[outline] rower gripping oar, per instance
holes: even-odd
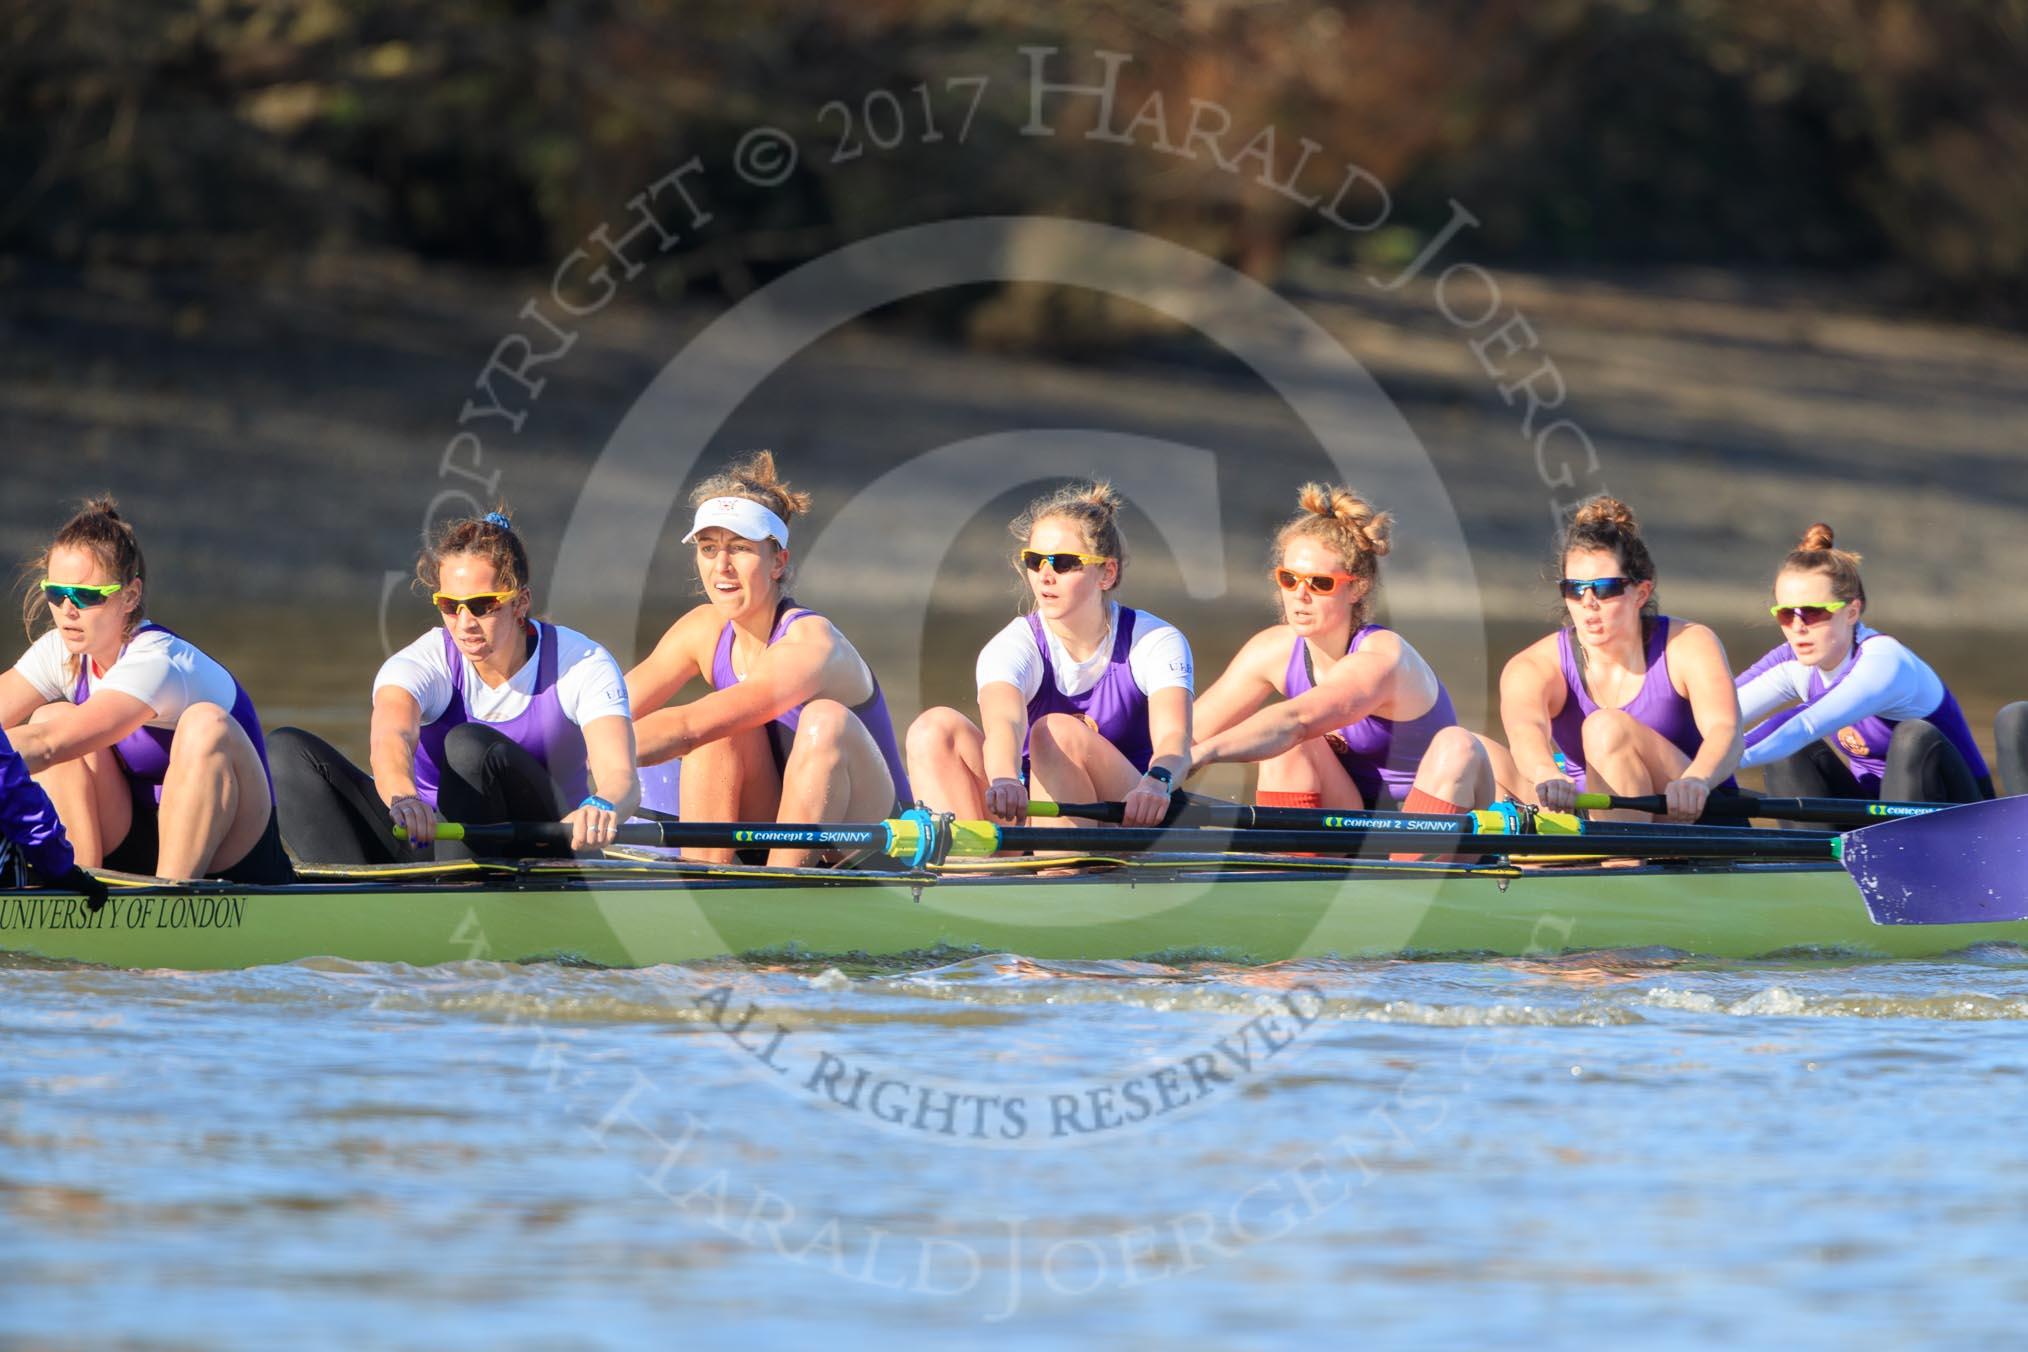
[[[916,867],[943,862],[948,857],[985,857],[1004,850],[1064,850],[1100,854],[1189,851],[1204,838],[1194,829],[1103,827],[1081,828],[1014,827],[983,821],[963,821],[918,809],[896,819],[867,824],[779,823],[628,823],[618,827],[614,843],[668,847],[862,849],[883,853]],[[1468,847],[1478,853],[1616,857],[1830,860],[1836,837],[1827,833],[1728,832],[1678,828],[1672,831],[1614,833],[1594,840],[1500,832],[1472,834]],[[1243,837],[1246,854],[1303,852],[1327,855],[1442,850],[1465,834],[1383,825],[1332,829],[1255,828]],[[569,825],[546,822],[487,825],[439,824],[437,835],[483,848],[568,844]]]
[[[2011,797],[1881,822],[1840,836],[1834,833],[1717,831],[1707,827],[1651,828],[1594,837],[1551,837],[1503,832],[1447,835],[1424,828],[1368,827],[1353,829],[1253,828],[1243,837],[1250,853],[1306,852],[1329,855],[1464,848],[1490,854],[1674,858],[1839,862],[1854,880],[1876,924],[1948,924],[2028,920],[2028,797]],[[1196,828],[1003,827],[991,822],[959,821],[918,808],[899,818],[870,824],[630,823],[618,828],[619,843],[728,848],[763,847],[877,850],[920,868],[954,856],[982,857],[1003,850],[1066,850],[1102,855],[1188,849]],[[437,827],[439,836],[491,847],[568,842],[571,828],[562,822]]]
[[[1884,820],[1926,815],[1954,805],[1916,802],[1877,802],[1854,799],[1820,798],[1776,798],[1726,794],[1709,796],[1701,821],[1734,821],[1759,818],[1858,826],[1871,824]],[[1668,809],[1663,795],[1627,796],[1581,793],[1576,796],[1576,807],[1591,810],[1611,809],[1662,813]]]
[[[1249,832],[1266,828],[1342,831],[1347,830],[1399,830],[1451,835],[1625,836],[1683,829],[1673,826],[1588,821],[1575,815],[1545,811],[1509,802],[1458,814],[1422,814],[1376,810],[1330,811],[1319,809],[1252,806],[1180,791],[1174,798],[1162,825],[1219,827]],[[1117,824],[1125,819],[1123,802],[1064,803],[1036,800],[1027,804],[1030,817],[1077,818]],[[1732,837],[1744,842],[1801,834],[1816,839],[1823,833],[1794,833],[1745,827],[1697,827],[1696,839]]]

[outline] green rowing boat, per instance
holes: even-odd
[[[1836,864],[1696,861],[1628,868],[1418,864],[1206,854],[1106,860],[1071,876],[1042,876],[1040,861],[969,861],[909,874],[676,865],[654,859],[501,863],[325,871],[291,888],[185,887],[115,876],[111,901],[94,913],[79,896],[39,891],[0,891],[0,949],[35,958],[134,968],[234,969],[321,957],[424,965],[471,959],[581,961],[614,967],[738,958],[754,960],[847,956],[891,957],[942,949],[1005,951],[1042,959],[1220,960],[1259,963],[1297,958],[1454,954],[1524,955],[1593,950],[1661,949],[1722,958],[1812,954],[1928,958],[1984,943],[2028,944],[2028,922],[1874,925],[1853,879]]]

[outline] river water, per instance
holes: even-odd
[[[222,975],[12,967],[0,1021],[0,1271],[8,1275],[0,1339],[25,1345],[611,1347],[738,1338],[751,1346],[1145,1337],[1247,1347],[1311,1340],[1423,1346],[2014,1346],[2027,1299],[2028,1191],[2019,1126],[2028,1110],[2028,959],[2004,949],[1942,962],[1701,962],[1641,952],[1539,961],[1302,963],[1263,968],[1050,964],[983,954],[889,970],[723,966],[615,971],[471,963],[428,969],[321,961]]]

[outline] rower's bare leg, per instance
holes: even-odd
[[[1453,726],[1438,732],[1432,739],[1417,768],[1412,788],[1426,795],[1465,810],[1488,806],[1497,798],[1498,789],[1494,769],[1484,739],[1461,727]]]
[[[133,801],[131,789],[111,747],[51,766],[33,777],[49,797],[63,825],[78,864],[88,868],[102,867],[106,856],[125,839],[132,824]],[[36,723],[55,716],[62,705],[52,704],[36,709],[27,722]]]
[[[1121,801],[1143,775],[1120,751],[1079,716],[1052,713],[1033,723],[1030,733],[1030,781],[1032,798],[1056,802]],[[1030,825],[1050,827],[1088,826],[1094,824],[1085,818],[1043,817],[1030,819]],[[1032,852],[1037,859],[1075,857],[1079,852],[1037,849]],[[1076,872],[1075,867],[1066,867],[1055,872]]]
[[[906,734],[905,749],[910,785],[926,807],[935,812],[953,812],[959,820],[983,820],[986,816],[984,789],[987,782],[983,756],[984,733],[973,721],[953,708],[939,706],[926,711],[911,724]]]
[[[779,820],[797,822],[833,822],[878,821],[890,815],[895,803],[895,784],[878,747],[858,716],[837,700],[819,699],[805,704],[800,711],[795,740],[782,776]],[[819,862],[822,850],[777,849],[769,852],[770,865],[807,868]]]
[[[1056,802],[1120,801],[1143,776],[1124,755],[1079,716],[1058,713],[1046,715],[1032,725],[1030,733],[1030,781],[1033,798]],[[1035,826],[1091,825],[1085,818],[1034,818]]]
[[[157,876],[193,881],[239,862],[258,842],[272,814],[272,797],[260,759],[245,731],[217,704],[201,703],[188,707],[177,721],[157,819],[159,848]]]
[[[1263,793],[1315,795],[1318,807],[1338,811],[1360,810],[1366,806],[1363,796],[1325,739],[1320,737],[1304,741],[1288,751],[1260,763],[1255,800]]]
[[[1497,740],[1473,733],[1486,757],[1494,783],[1494,801],[1506,798],[1522,802],[1533,787],[1526,784],[1511,753],[1505,745]]]
[[[1587,774],[1586,791],[1621,796],[1640,796],[1658,793],[1689,766],[1689,758],[1671,742],[1619,709],[1600,709],[1586,718],[1583,727],[1583,753]],[[1655,814],[1626,811],[1594,811],[1594,820],[1656,821]]]
[[[697,747],[684,756],[679,783],[679,818],[689,822],[776,821],[781,797],[781,779],[765,728],[755,727]],[[735,849],[685,848],[681,853],[686,860],[715,864],[732,864],[738,861]]]

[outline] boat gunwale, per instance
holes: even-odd
[[[475,870],[467,876],[411,877],[321,876],[286,884],[251,884],[209,880],[186,882],[106,872],[115,899],[150,896],[341,897],[505,893],[520,895],[575,894],[592,891],[752,890],[769,892],[1048,886],[1052,888],[1193,883],[1442,882],[1476,880],[1512,884],[1531,879],[1582,880],[1719,877],[1842,872],[1837,864],[1820,861],[1687,861],[1626,867],[1475,865],[1349,859],[1305,861],[1297,866],[1226,856],[1199,856],[1186,860],[1102,861],[1104,866],[1075,874],[1039,875],[1032,871],[994,873],[968,870],[929,873],[803,869],[771,871],[762,866],[655,872],[558,868],[527,870],[506,864]],[[0,899],[76,896],[56,888],[0,888]],[[1067,860],[1063,863],[1090,865],[1093,861]],[[1223,869],[1196,866],[1223,862]]]

